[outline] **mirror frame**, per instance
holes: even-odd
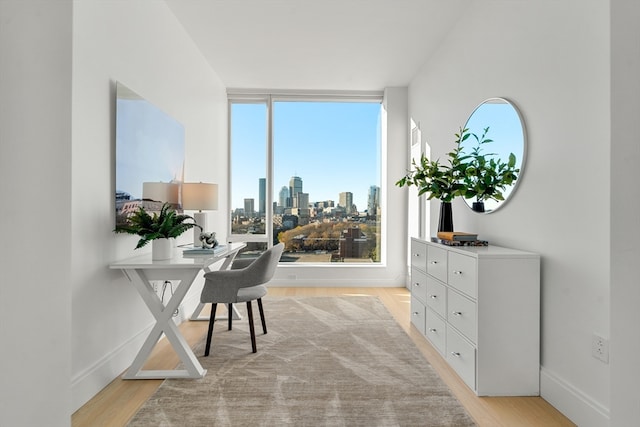
[[[469,122],[473,116],[483,105],[493,103],[508,104],[515,111],[520,123],[522,131],[522,160],[519,167],[520,171],[516,180],[507,197],[497,205],[497,207],[488,211],[482,212],[477,212],[472,209],[472,199],[463,198],[465,203],[473,213],[480,214],[490,214],[496,212],[506,204],[513,196],[518,187],[523,175],[525,168],[527,156],[528,146],[527,134],[525,122],[519,108],[509,99],[502,97],[493,97],[486,99],[476,106],[465,122],[464,128],[466,129]],[[491,129],[492,125],[487,124]]]

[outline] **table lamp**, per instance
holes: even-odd
[[[173,182],[143,182],[142,198],[160,202],[167,202],[174,206],[178,204],[179,200],[179,194],[180,184]]]
[[[182,207],[186,210],[193,210],[198,211],[193,214],[195,223],[203,228],[201,230],[197,227],[193,227],[193,246],[200,246],[200,235],[201,231],[207,231],[207,213],[202,211],[213,210],[217,210],[218,206],[218,184],[198,182],[200,183],[183,183],[182,188]]]

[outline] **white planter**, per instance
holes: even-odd
[[[173,258],[175,250],[175,238],[163,239],[156,239],[152,241],[152,260],[167,260]]]

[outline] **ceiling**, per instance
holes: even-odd
[[[470,0],[165,0],[171,10],[187,31],[227,88],[271,89],[344,90],[381,90],[385,87],[407,86],[412,78],[437,48],[439,43],[453,27],[458,17],[470,4]]]

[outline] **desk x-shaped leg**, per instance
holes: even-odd
[[[123,376],[124,379],[153,379],[176,378],[202,378],[206,373],[188,344],[173,321],[173,314],[178,308],[199,272],[199,269],[189,269],[173,270],[170,277],[159,278],[166,273],[160,270],[126,269],[125,273],[129,279],[133,283],[156,320],[155,324],[131,366]],[[164,332],[186,369],[180,370],[142,370],[143,365]],[[154,291],[150,280],[180,280],[179,285],[165,307]],[[154,272],[158,277],[149,276]]]

